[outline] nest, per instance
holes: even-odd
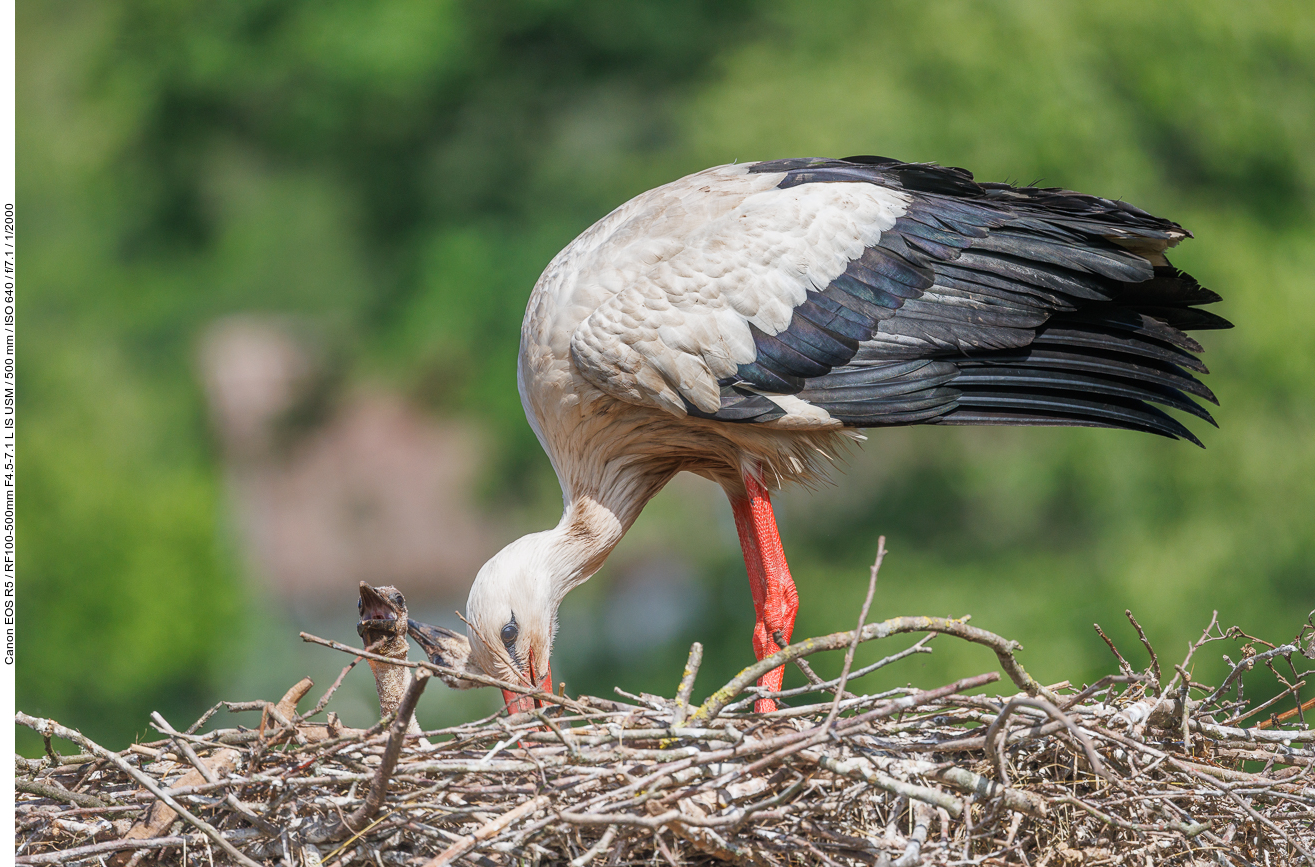
[[[417,671],[397,714],[364,731],[308,721],[323,711],[342,677],[303,715],[295,710],[311,686],[303,680],[278,702],[222,703],[182,732],[154,713],[161,739],[116,753],[49,719],[17,718],[46,737],[47,757],[18,760],[18,864],[85,863],[133,867],[145,861],[297,865],[588,864],[1028,864],[1315,864],[1315,751],[1299,691],[1315,650],[1315,628],[1309,623],[1292,642],[1275,645],[1212,622],[1167,682],[1152,647],[1149,669],[1137,672],[1110,642],[1121,670],[1088,686],[1040,685],[1017,663],[1017,644],[958,620],[908,616],[794,644],[744,671],[697,706],[690,699],[702,652],[695,644],[675,698],[619,693],[624,700],[536,693],[544,709],[511,717],[503,714],[410,738],[406,724],[433,671],[451,678],[459,673],[426,663],[406,663]],[[992,671],[933,689],[903,688],[868,696],[849,691],[849,679],[921,651],[938,634],[991,646],[1017,691],[998,696],[967,693],[1001,678]],[[796,705],[754,714],[757,677],[779,664],[798,664],[810,678],[810,686],[771,695]],[[1191,656],[1207,643],[1240,642],[1241,658],[1215,687],[1191,680]],[[856,643],[917,631],[928,635],[916,645],[850,675]],[[1285,692],[1255,706],[1243,696],[1245,674],[1263,664],[1279,677]],[[219,707],[262,713],[259,728],[204,728]],[[805,658],[827,650],[847,652],[842,677],[823,683]],[[75,741],[83,753],[60,757],[49,748],[51,735]],[[365,659],[369,652],[302,635]]]

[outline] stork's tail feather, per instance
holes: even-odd
[[[955,361],[961,374],[947,385],[961,392],[954,407],[932,421],[941,424],[990,424],[1113,427],[1148,432],[1203,445],[1186,427],[1152,404],[1181,411],[1215,424],[1210,413],[1190,398],[1194,397],[1218,404],[1215,394],[1189,372],[1208,373],[1206,366],[1195,354],[1203,349],[1185,330],[1230,328],[1230,322],[1195,306],[1219,301],[1219,296],[1171,266],[1157,266],[1151,280],[1123,284],[1123,296],[1114,301],[1087,305],[1053,316],[1026,349],[988,353]]]
[[[973,391],[965,394],[955,409],[935,419],[933,423],[956,425],[1074,426],[1118,428],[1152,433],[1176,439],[1181,438],[1203,447],[1199,439],[1180,423],[1162,411],[1146,403],[1108,399],[1102,400],[1086,400],[1065,392],[1021,391],[1014,392],[990,391]]]
[[[1202,444],[1186,427],[1154,405],[1181,411],[1215,425],[1212,415],[1192,398],[1218,404],[1214,393],[1192,374],[1208,372],[1194,353],[1201,345],[1165,320],[1193,313],[1211,317],[1209,324],[1228,328],[1226,320],[1184,305],[1172,307],[1173,317],[1156,317],[1154,308],[1104,304],[1054,316],[1027,347],[945,355],[939,358],[855,364],[812,382],[799,395],[849,426],[868,427],[909,424],[1079,426],[1110,427],[1148,432]],[[1191,302],[1205,301],[1205,289],[1191,295]]]

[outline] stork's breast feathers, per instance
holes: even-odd
[[[908,198],[897,191],[870,184],[843,183],[808,185],[751,192],[737,206],[704,221],[673,221],[665,210],[651,228],[678,234],[659,243],[604,245],[595,250],[594,280],[620,289],[606,299],[575,328],[570,341],[571,358],[582,376],[602,391],[629,402],[659,407],[677,415],[718,413],[722,405],[723,383],[757,358],[762,335],[775,335],[790,329],[797,308],[837,278],[903,214]],[[618,228],[618,237],[643,237],[641,215]],[[821,414],[808,409],[807,414],[814,423]]]

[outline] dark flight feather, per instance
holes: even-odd
[[[920,423],[1091,426],[1139,430],[1200,443],[1188,429],[1153,404],[1214,421],[1190,396],[1216,402],[1213,393],[1187,371],[1205,373],[1200,344],[1184,331],[1231,327],[1227,321],[1198,307],[1221,299],[1164,260],[1164,251],[1191,234],[1178,225],[1121,202],[1064,190],[977,182],[967,170],[864,156],[842,160],[794,159],[755,164],[749,171],[783,173],[780,188],[813,183],[871,183],[909,196],[906,213],[824,289],[808,292],[786,329],[772,336],[752,327],[757,357],[722,382],[722,409],[709,415],[690,407],[692,414],[730,422],[763,423],[785,414],[769,396],[792,394],[821,408],[846,424],[861,427]]]

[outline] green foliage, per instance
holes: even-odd
[[[1106,430],[877,430],[833,490],[781,497],[782,522],[803,599],[802,633],[850,627],[879,532],[890,542],[875,613],[974,614],[974,623],[1025,641],[1041,678],[1094,676],[1109,666],[1090,621],[1113,627],[1130,606],[1164,648],[1181,647],[1215,609],[1255,633],[1284,638],[1314,605],[1315,417],[1315,293],[1315,22],[1298,3],[859,3],[556,0],[200,3],[138,0],[110,6],[68,1],[20,7],[20,213],[24,235],[21,359],[20,704],[121,740],[156,706],[194,707],[209,698],[241,629],[242,599],[224,528],[219,462],[208,439],[192,359],[200,329],[220,315],[251,310],[293,314],[322,330],[353,376],[390,379],[435,410],[479,419],[499,449],[488,490],[552,511],[556,485],[521,414],[513,367],[524,300],[543,265],[573,236],[629,196],[690,171],[733,160],[870,153],[968,166],[984,179],[1036,180],[1119,198],[1180,221],[1195,233],[1173,260],[1222,294],[1235,331],[1205,335],[1221,430],[1202,433],[1209,450]],[[688,637],[710,644],[706,679],[728,675],[748,659],[749,599],[723,508],[664,494],[617,553],[623,559],[678,542],[710,590]],[[562,657],[573,689],[670,688],[683,646],[635,661],[595,643]],[[889,677],[931,679],[975,664],[944,643]],[[569,600],[566,618],[598,620],[608,572]]]
[[[218,498],[210,469],[204,463],[179,456],[160,436],[173,412],[167,396],[151,393],[150,385],[135,380],[113,346],[37,341],[47,362],[24,377],[23,387],[38,397],[24,401],[22,508],[17,529],[23,544],[19,609],[22,626],[17,686],[20,703],[39,714],[88,716],[89,729],[102,728],[122,737],[125,726],[142,725],[141,703],[164,709],[191,709],[220,660],[213,658],[236,611],[235,589],[216,541]],[[59,399],[43,405],[41,395],[57,394]]]

